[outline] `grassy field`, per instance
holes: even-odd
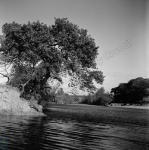
[[[102,106],[86,105],[82,104],[68,105],[58,105],[54,104],[56,105],[52,105],[48,108],[44,110],[44,113],[51,116],[52,117],[64,119],[70,120],[69,119],[73,120],[82,121],[98,122],[122,124],[127,124],[140,125],[149,126],[149,109],[135,109],[123,107],[106,107]]]

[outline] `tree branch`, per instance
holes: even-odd
[[[7,74],[0,73],[3,77],[7,77],[8,82],[7,80],[8,83],[10,79],[10,78]]]
[[[19,87],[21,86],[20,92],[21,90],[20,97],[23,97],[25,91],[25,87],[28,83],[30,80],[30,78],[28,81],[23,84],[20,84]]]

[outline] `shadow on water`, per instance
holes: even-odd
[[[55,149],[68,150],[95,150],[99,149],[112,150],[125,150],[123,149],[148,150],[149,148],[149,130],[147,126],[142,125],[124,124],[120,123],[120,124],[100,122],[95,122],[92,120],[85,119],[85,118],[81,120],[80,115],[67,114],[62,112],[60,113],[53,111],[54,112],[49,111],[48,116],[40,117],[29,117],[5,116],[1,116],[0,121],[0,150],[15,150],[19,149],[26,150],[51,150]]]

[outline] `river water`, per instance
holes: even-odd
[[[0,150],[16,150],[20,149],[25,150],[81,150],[149,150],[149,127],[146,123],[142,124],[127,123],[127,124],[116,122],[104,122],[103,120],[99,121],[81,119],[76,117],[76,115],[67,117],[67,113],[62,116],[62,112],[57,116],[58,112],[48,112],[47,116],[41,117],[31,117],[23,116],[25,117],[13,116],[0,116]],[[132,112],[133,115],[133,109]]]

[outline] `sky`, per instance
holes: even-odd
[[[122,83],[128,82],[131,79],[139,77],[149,78],[149,15],[149,0],[0,0],[0,35],[2,35],[2,28],[1,28],[4,23],[10,23],[14,21],[18,23],[26,23],[29,21],[31,22],[39,20],[39,21],[50,25],[54,24],[54,18],[68,18],[69,21],[75,23],[81,28],[87,29],[92,38],[94,38],[97,46],[99,46],[98,52],[99,54],[96,60],[98,69],[104,73],[105,79],[102,85],[97,85],[97,87],[104,87],[108,91]],[[4,82],[7,81],[3,78],[0,78],[0,82]],[[65,85],[64,88],[68,88]]]

